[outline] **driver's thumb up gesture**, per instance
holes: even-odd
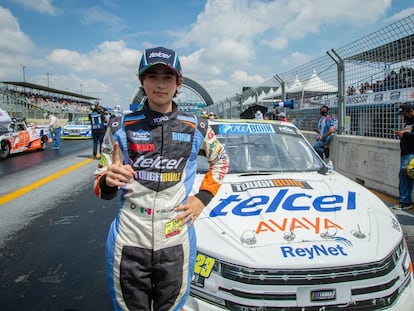
[[[125,186],[128,182],[135,174],[134,170],[131,165],[122,165],[118,152],[119,152],[119,146],[117,142],[114,145],[112,155],[112,164],[108,168],[105,181],[108,187],[112,187],[119,186],[117,187]]]

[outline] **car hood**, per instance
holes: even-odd
[[[227,175],[217,195],[205,208],[195,224],[199,252],[223,261],[249,267],[294,269],[304,267],[323,267],[359,264],[377,261],[389,255],[402,239],[402,231],[398,222],[388,207],[376,196],[364,187],[337,173],[323,175],[316,172],[304,173],[296,173],[256,175]],[[195,186],[199,185],[201,174]]]

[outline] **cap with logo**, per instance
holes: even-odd
[[[404,103],[399,106],[399,114],[403,114],[405,112],[409,112],[414,109],[414,106],[413,105],[408,103]]]
[[[178,56],[176,52],[170,49],[163,47],[156,47],[154,48],[146,49],[142,55],[141,60],[139,65],[138,76],[140,77],[150,68],[154,65],[159,64],[163,64],[175,71],[178,76],[182,78],[182,71],[180,62]]]

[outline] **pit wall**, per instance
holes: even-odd
[[[369,188],[389,195],[398,198],[398,176],[400,164],[400,153],[399,140],[395,140],[376,138],[358,136],[338,135],[335,134],[330,144],[330,158],[324,161],[333,160],[335,170],[351,179],[360,183]],[[313,132],[306,132],[302,132],[312,145],[317,135]]]

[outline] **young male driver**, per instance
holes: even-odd
[[[196,241],[193,223],[218,190],[228,168],[228,157],[206,119],[179,111],[172,99],[176,94],[183,81],[180,62],[175,51],[162,47],[156,47],[145,51],[142,56],[138,73],[142,89],[147,97],[143,109],[123,116],[121,127],[113,136],[115,143],[111,146],[109,138],[104,140],[103,154],[95,183],[95,193],[104,199],[113,199],[121,189],[121,205],[118,213],[110,228],[107,241],[107,266],[110,291],[115,310],[136,310],[153,311],[181,310],[188,296],[196,257]],[[199,188],[199,192],[190,196],[196,173],[198,154],[204,155],[210,163],[210,170],[205,176]]]

